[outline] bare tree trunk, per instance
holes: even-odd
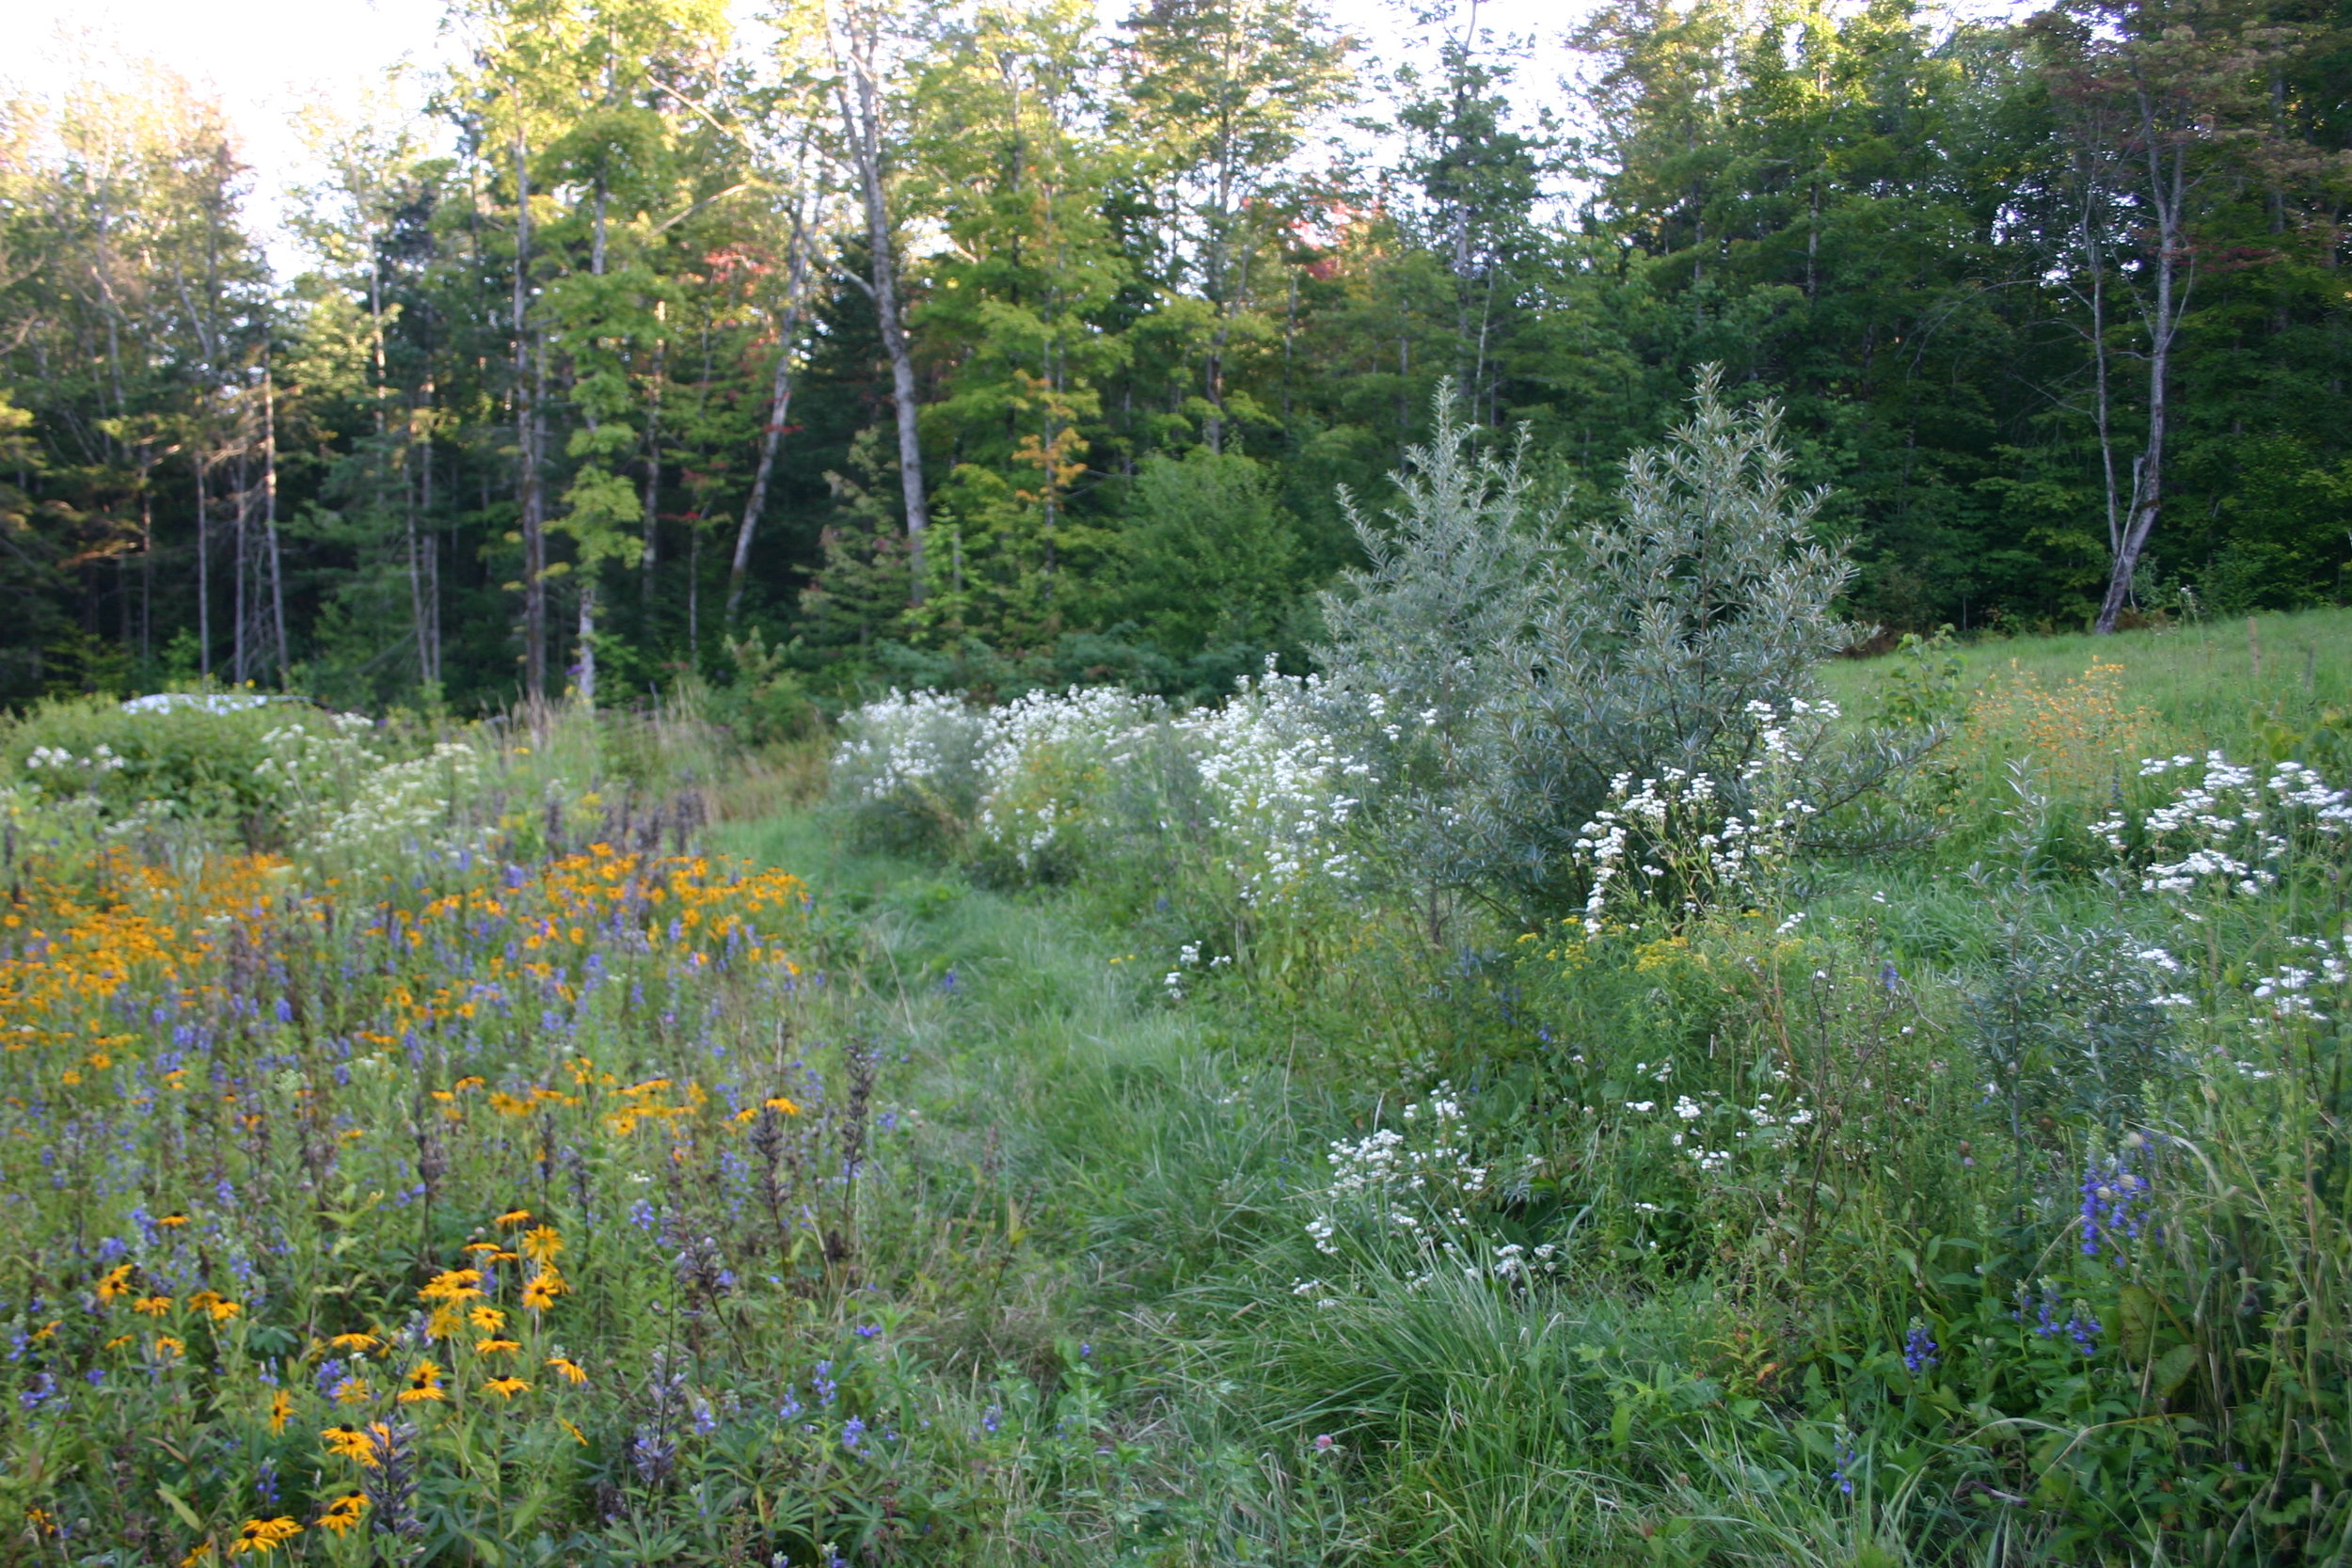
[[[546,692],[546,552],[544,501],[540,475],[538,385],[544,376],[544,355],[534,355],[527,323],[530,228],[527,144],[518,129],[514,151],[517,192],[516,239],[512,304],[512,328],[515,341],[518,457],[518,499],[523,549],[523,652],[525,702],[535,717],[544,706]]]
[[[2114,557],[2110,579],[2093,630],[2099,635],[2110,634],[2122,609],[2129,600],[2136,571],[2161,510],[2169,416],[2169,369],[2170,353],[2186,299],[2180,273],[2184,258],[2184,216],[2185,194],[2185,149],[2176,146],[2167,149],[2157,140],[2152,109],[2143,91],[2140,103],[2150,178],[2151,207],[2156,222],[2156,253],[2153,269],[2154,295],[2149,313],[2149,424],[2146,444],[2135,463],[2130,515]]]
[[[236,460],[236,508],[234,515],[233,548],[231,683],[242,686],[249,676],[246,641],[246,596],[247,528],[251,499],[241,415],[240,448]]]
[[[891,366],[898,431],[900,477],[910,550],[911,601],[919,604],[925,598],[925,537],[928,526],[914,374],[902,320],[893,240],[883,183],[880,91],[876,74],[879,20],[863,16],[850,38],[850,68],[840,87],[841,112],[862,193],[866,222],[871,276],[870,288],[882,345]]]
[[[657,567],[660,534],[658,511],[662,474],[660,422],[667,352],[666,300],[656,301],[657,341],[648,390],[648,411],[646,439],[647,468],[644,488],[643,532],[641,558],[641,600],[648,613],[657,596]]]
[[[281,689],[285,684],[290,665],[279,542],[277,527],[278,485],[276,464],[274,372],[265,366],[263,377],[264,433],[263,444],[264,540],[268,568],[271,617],[275,647],[277,678]]]
[[[774,464],[788,416],[792,392],[792,355],[806,281],[808,261],[805,214],[795,206],[785,306],[779,325],[778,357],[773,374],[768,420],[763,429],[759,456],[753,483],[739,526],[731,562],[724,620],[730,631],[738,620],[755,533],[765,505]]]
[[[205,483],[206,463],[200,435],[195,445],[194,459],[198,541],[197,546],[197,575],[199,638],[199,671],[200,679],[209,680],[212,673],[212,648],[209,576],[211,551],[211,534],[208,500]]]

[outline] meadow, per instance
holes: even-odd
[[[746,752],[682,697],[660,711],[469,726],[272,705],[222,712],[52,703],[0,730],[0,1132],[5,1559],[28,1562],[993,1564],[2328,1562],[2352,1559],[2351,1160],[2344,1033],[2352,613],[2323,612],[2088,638],[1924,643],[1826,669],[1827,734],[1867,723],[1931,742],[1842,844],[1752,805],[1734,834],[1675,785],[1624,792],[1586,835],[1591,899],[1539,922],[1417,882],[1382,850],[1377,768],[1343,741],[1322,687],[1270,674],[1203,709],[1095,690],[984,708],[930,693],[876,699],[824,736]]]

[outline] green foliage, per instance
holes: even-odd
[[[1145,637],[1177,661],[1190,660],[1216,647],[1237,646],[1244,663],[1251,665],[1282,636],[1281,611],[1294,596],[1299,555],[1295,522],[1277,500],[1267,467],[1247,456],[1195,451],[1181,458],[1152,457],[1139,467],[1125,523],[1118,537],[1117,615],[1136,622]]]

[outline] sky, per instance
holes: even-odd
[[[315,166],[294,120],[306,105],[323,104],[346,119],[357,119],[386,93],[386,71],[406,61],[411,86],[393,91],[393,103],[416,103],[416,82],[443,58],[440,0],[9,0],[10,55],[0,62],[0,84],[39,93],[52,92],[89,69],[146,56],[171,66],[193,84],[215,88],[242,142],[244,157],[254,170],[253,216],[272,235],[271,261],[281,275],[299,269],[301,258],[282,230],[286,189],[315,176]],[[1521,68],[1520,92],[1531,100],[1554,98],[1565,53],[1557,43],[1561,33],[1597,0],[1479,0],[1479,21],[1500,34],[1534,35],[1539,48]],[[1367,40],[1382,57],[1395,58],[1418,41],[1403,8],[1390,0],[1326,0],[1332,20]]]

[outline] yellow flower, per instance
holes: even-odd
[[[494,1333],[503,1327],[506,1316],[501,1310],[486,1306],[478,1306],[470,1309],[469,1317],[474,1327],[486,1333]]]
[[[273,1433],[282,1433],[293,1412],[293,1402],[289,1393],[281,1387],[273,1394],[270,1406],[270,1426]]]
[[[175,1358],[184,1354],[185,1348],[184,1341],[173,1336],[158,1335],[153,1341],[154,1354],[159,1359]]]
[[[574,1385],[583,1385],[587,1379],[584,1370],[568,1357],[559,1355],[548,1358],[546,1364]]]
[[[477,1352],[481,1354],[509,1353],[521,1349],[519,1342],[502,1338],[486,1338],[477,1341]]]
[[[515,1375],[487,1379],[484,1386],[504,1398],[510,1399],[516,1394],[530,1390],[532,1384]]]
[[[269,1520],[248,1519],[228,1549],[230,1555],[242,1555],[246,1553],[268,1554],[301,1532],[302,1527],[289,1515]]]
[[[173,1297],[158,1294],[141,1298],[134,1304],[134,1310],[145,1315],[160,1317],[172,1311],[175,1304]]]
[[[180,1568],[193,1568],[213,1552],[213,1544],[210,1540],[199,1541],[180,1561]]]
[[[524,1209],[518,1209],[498,1215],[494,1223],[503,1228],[529,1224],[533,1217],[532,1212]]]
[[[551,1268],[544,1268],[524,1286],[521,1300],[525,1308],[535,1311],[544,1311],[553,1307],[556,1298],[565,1288],[559,1275]]]
[[[541,1225],[522,1236],[518,1244],[523,1255],[543,1265],[547,1264],[564,1249],[564,1242],[552,1226]]]
[[[408,1375],[407,1386],[398,1396],[398,1403],[443,1401],[447,1395],[440,1386],[441,1370],[431,1360],[418,1362]]]
[[[328,1340],[329,1345],[336,1349],[364,1353],[375,1349],[381,1342],[373,1334],[359,1332],[348,1332],[334,1336]]]
[[[336,1457],[353,1460],[367,1467],[376,1467],[379,1463],[373,1439],[369,1433],[351,1426],[335,1426],[324,1430],[321,1435],[330,1453]]]
[[[175,1228],[183,1227],[189,1223],[188,1216],[183,1213],[173,1213],[159,1217],[156,1223],[165,1228]]]
[[[97,1293],[101,1303],[109,1303],[119,1296],[130,1293],[130,1282],[135,1265],[124,1263],[117,1266],[101,1278],[97,1287]]]
[[[796,1103],[787,1097],[777,1096],[770,1098],[764,1101],[765,1108],[784,1116],[797,1116],[801,1113]]]
[[[439,1273],[419,1291],[421,1299],[427,1302],[445,1301],[453,1305],[480,1297],[483,1293],[478,1288],[483,1276],[478,1269],[462,1269]]]
[[[581,1446],[587,1446],[587,1440],[579,1427],[567,1419],[558,1417],[558,1424]]]
[[[318,1521],[320,1525],[339,1537],[359,1524],[368,1505],[364,1494],[353,1493],[337,1499],[328,1506]]]
[[[373,1397],[373,1390],[367,1380],[358,1377],[344,1377],[336,1383],[330,1392],[337,1404],[347,1406],[368,1403]]]

